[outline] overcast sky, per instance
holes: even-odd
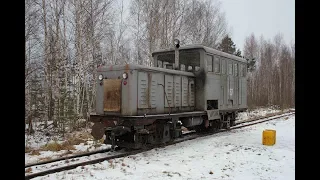
[[[252,33],[253,33],[259,38],[262,34],[265,39],[272,39],[278,32],[282,33],[285,41],[289,44],[295,40],[295,0],[220,0],[221,4],[221,11],[225,12],[226,17],[232,38],[237,47],[243,50],[244,41],[246,37]],[[125,12],[127,16],[129,12],[129,7],[131,0],[123,0]],[[121,0],[117,1],[121,5]]]
[[[290,43],[295,40],[295,0],[221,0],[221,8],[225,13],[228,24],[231,29],[231,35],[234,42],[238,48],[243,49],[245,38],[253,32],[257,36],[263,35],[265,39],[272,39],[279,32],[283,34],[284,39],[286,43]]]

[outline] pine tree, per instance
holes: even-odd
[[[236,46],[232,40],[227,34],[222,40],[220,44],[219,45],[218,49],[221,51],[231,54],[235,54],[236,50],[236,49],[235,45]]]
[[[253,59],[246,59],[247,61],[247,68],[249,72],[251,72],[255,70],[256,66],[255,64],[256,62],[255,58],[251,58]]]
[[[237,51],[235,53],[236,56],[241,57],[242,57],[240,49],[237,49]]]

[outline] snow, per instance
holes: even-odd
[[[257,108],[253,110],[248,110],[244,112],[239,113],[237,117],[237,120],[241,121],[246,120],[253,118],[266,116],[266,115],[275,113],[279,113],[282,111],[276,107],[272,106],[270,107],[265,107]],[[287,109],[282,112],[286,112],[288,111],[293,109]]]
[[[33,150],[38,150],[38,151],[40,155],[32,155],[30,151],[30,153],[25,153],[25,164],[35,163],[41,161],[63,157],[70,156],[80,153],[100,150],[105,149],[110,149],[111,145],[107,145],[100,142],[95,142],[92,137],[87,134],[89,134],[87,129],[80,131],[76,131],[72,133],[67,133],[65,137],[62,137],[55,134],[49,135],[51,136],[46,136],[44,132],[37,131],[32,135],[25,135],[25,145]],[[52,151],[45,151],[41,150],[41,147],[45,146],[46,144],[51,143],[56,141],[57,143],[61,144],[69,138],[67,137],[78,137],[81,139],[85,140],[85,143],[81,143],[77,145],[73,145],[75,149],[76,150],[70,150],[70,154],[68,150],[61,150],[56,152]],[[82,136],[90,136],[88,137],[80,137]]]
[[[149,179],[181,179],[185,180],[190,179],[232,179],[241,180],[270,179],[274,180],[279,179],[284,179],[286,180],[295,179],[295,116],[291,115],[289,118],[285,117],[276,119],[271,121],[247,127],[187,141],[162,148],[155,149],[132,156],[115,159],[92,165],[89,165],[70,170],[35,178],[36,179],[75,179],[79,180],[83,179],[128,179],[132,180]],[[273,146],[266,146],[262,145],[262,132],[266,129],[272,129],[276,130],[276,144]]]
[[[92,145],[84,145],[84,143],[80,143],[82,144],[76,145],[73,146],[77,149],[75,150],[69,150],[73,153],[69,153],[68,150],[62,150],[57,152],[51,151],[39,151],[40,155],[30,155],[30,153],[25,153],[25,164],[29,164],[39,162],[57,158],[64,157],[73,156],[73,155],[82,153],[87,152],[96,151],[106,149],[110,149],[111,147],[111,145],[103,144],[100,145],[102,146],[96,147]]]

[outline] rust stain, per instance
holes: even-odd
[[[119,112],[121,107],[121,86],[122,80],[120,79],[105,79],[103,80],[104,90],[104,111]]]
[[[125,67],[125,72],[128,73],[129,69],[129,64],[126,64]]]

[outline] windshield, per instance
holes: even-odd
[[[180,50],[179,53],[179,60],[180,70],[183,71],[198,71],[200,68],[200,52],[197,50]],[[157,58],[157,67],[169,69],[172,69],[173,65],[175,61],[175,53],[173,52],[166,52],[159,54]]]

